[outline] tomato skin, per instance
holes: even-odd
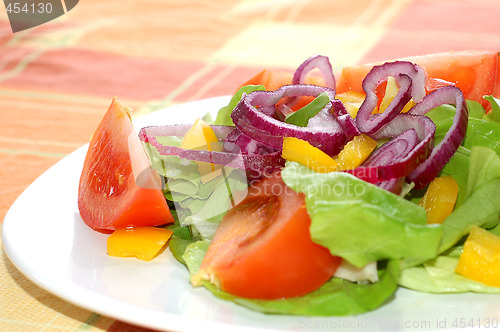
[[[238,89],[244,86],[249,85],[263,85],[267,91],[273,91],[278,89],[282,86],[291,84],[292,80],[293,74],[285,71],[272,71],[264,69],[253,77],[241,85]]]
[[[497,82],[498,62],[498,52],[488,51],[462,51],[458,52],[450,52],[403,58],[399,60],[409,61],[418,64],[424,68],[429,78],[439,79],[453,83],[462,90],[466,99],[474,100],[480,103],[487,108],[488,102],[482,98],[485,95],[490,95],[494,93]],[[363,92],[361,84],[364,78],[369,71],[375,64],[365,64],[344,68],[337,83],[337,93],[342,93],[351,90],[359,92]]]
[[[237,206],[226,214],[217,230],[200,268],[199,277],[212,281],[224,291],[244,298],[274,299],[304,295],[318,288],[331,278],[340,264],[342,258],[332,256],[328,250],[312,241],[309,233],[310,218],[305,207],[304,196],[293,191],[285,185],[278,173],[250,187],[248,196]]]
[[[128,227],[155,226],[174,222],[161,189],[161,181],[159,175],[151,170],[148,160],[131,122],[128,109],[122,106],[114,99],[90,141],[79,184],[78,205],[81,217],[88,226],[96,230],[102,231]],[[134,176],[134,169],[139,177]]]

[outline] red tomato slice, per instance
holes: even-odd
[[[247,197],[238,205],[226,214],[216,232],[200,268],[198,278],[210,280],[224,291],[239,296],[248,298],[271,299],[300,296],[308,293],[320,287],[333,275],[341,262],[341,258],[332,256],[328,250],[312,241],[309,233],[310,218],[305,207],[304,196],[293,191],[284,184],[278,173],[251,186]]]
[[[249,80],[240,86],[238,89],[246,85],[263,85],[267,91],[272,91],[276,90],[282,86],[291,84],[292,80],[293,74],[288,72],[282,71],[277,71],[263,70],[257,74]]]
[[[113,230],[118,228],[163,225],[174,221],[161,189],[161,181],[159,175],[152,171],[146,155],[130,120],[129,110],[121,105],[114,99],[104,117],[90,140],[89,147],[84,163],[79,185],[78,205],[81,216],[87,225],[96,230]],[[140,186],[136,181],[134,174],[140,176]]]
[[[425,69],[429,78],[444,80],[453,83],[462,90],[466,99],[474,100],[480,102],[485,108],[489,104],[481,97],[493,94],[497,81],[498,61],[498,52],[486,51],[462,51],[460,52],[450,52],[411,57],[400,59],[413,62],[420,65]],[[365,64],[344,68],[337,83],[337,92],[340,93],[351,90],[363,92],[361,85],[364,78],[369,71],[375,64]]]

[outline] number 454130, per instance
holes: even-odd
[[[30,13],[34,14],[39,13],[39,14],[50,13],[52,12],[52,5],[50,2],[46,3],[18,3],[16,2],[12,3],[12,2],[7,5],[6,9],[7,13],[15,13],[15,14],[23,12],[26,13]]]
[[[474,318],[468,319],[467,319],[463,317],[459,319],[458,318],[454,319],[452,323],[452,327],[461,329],[464,328],[492,328],[497,329],[499,326],[499,322],[498,318],[492,318],[472,319]]]

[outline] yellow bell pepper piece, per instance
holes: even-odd
[[[427,215],[427,224],[439,223],[443,223],[446,218],[452,213],[457,199],[459,188],[455,180],[450,176],[446,176],[444,177],[437,177],[432,181],[423,197],[418,204],[426,209]]]
[[[282,155],[286,160],[298,162],[319,173],[326,173],[338,170],[338,163],[331,157],[321,150],[313,146],[309,142],[293,137],[284,137],[283,144]]]
[[[359,109],[365,98],[365,94],[360,92],[352,91],[348,91],[343,93],[339,94],[336,95],[336,99],[339,99],[343,103],[351,117],[355,118]]]
[[[397,85],[395,78],[390,76],[391,77],[388,77],[386,89],[385,94],[379,107],[377,111],[376,109],[373,113],[379,113],[379,114],[384,112],[390,104],[399,91],[399,87]],[[416,104],[411,99],[405,106],[401,112],[402,113],[408,112],[410,108],[414,106]]]
[[[377,146],[377,142],[366,135],[362,134],[363,135],[356,136],[344,146],[343,150],[339,153],[336,159],[339,165],[339,170],[348,170],[353,169],[359,166],[364,162]]]
[[[455,272],[473,280],[492,286],[500,287],[500,236],[497,236],[480,227],[473,226],[464,245],[463,251],[459,259]]]
[[[107,238],[107,251],[109,256],[124,257],[134,257],[146,261],[150,261],[157,255],[167,242],[171,236],[173,232],[167,229],[154,227],[136,227],[138,228],[124,229],[117,229]]]
[[[222,151],[222,147],[215,133],[209,124],[200,119],[197,119],[192,126],[184,136],[181,142],[180,147],[184,149],[198,150],[215,151],[219,152]],[[221,173],[221,166],[205,162],[197,162],[199,166],[199,170],[202,183],[205,183],[213,179]]]

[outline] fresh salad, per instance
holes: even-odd
[[[97,231],[109,233],[107,254],[122,257],[132,256],[150,261],[167,246],[175,258],[188,268],[192,287],[205,287],[218,297],[261,312],[279,314],[325,316],[353,315],[376,309],[388,301],[399,287],[430,293],[456,293],[461,292],[500,293],[500,101],[497,97],[498,52],[470,51],[435,54],[376,64],[347,67],[335,78],[329,58],[319,55],[310,57],[292,73],[265,70],[243,84],[213,118],[209,115],[187,125],[156,125],[134,132],[129,110],[114,99],[90,142],[80,181],[78,203],[80,213],[86,224]]]

